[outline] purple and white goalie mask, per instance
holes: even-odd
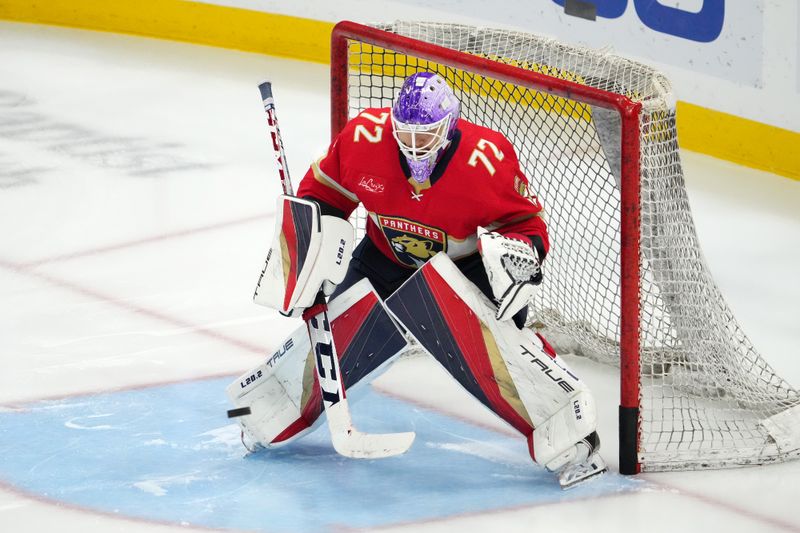
[[[425,182],[430,176],[440,156],[447,148],[454,134],[460,112],[460,104],[447,83],[441,76],[427,72],[419,72],[406,79],[394,103],[391,115],[393,127],[393,134],[408,163],[413,179],[419,183]]]

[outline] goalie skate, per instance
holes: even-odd
[[[578,484],[585,482],[607,472],[607,467],[604,461],[600,455],[595,453],[583,462],[575,464],[569,465],[561,471],[557,473],[559,483],[562,489],[568,489],[573,487]]]
[[[555,460],[548,465],[547,469],[555,472],[561,488],[565,490],[599,476],[607,471],[606,463],[599,454],[600,442],[596,433],[592,433],[587,438],[576,444],[574,448],[560,458]],[[566,458],[567,462],[561,466],[552,469],[551,465]]]

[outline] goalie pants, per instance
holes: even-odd
[[[331,296],[330,301],[365,277],[368,279],[381,299],[385,300],[414,274],[416,270],[401,266],[384,255],[374,244],[369,237],[364,237],[354,251],[345,279],[339,284]],[[479,288],[481,292],[494,302],[494,296],[480,254],[477,252],[454,262],[457,267],[466,278]],[[527,307],[523,309],[512,317],[513,321],[520,330],[524,327],[527,316]]]

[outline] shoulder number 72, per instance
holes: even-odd
[[[383,128],[389,116],[388,112],[382,113],[377,117],[367,112],[362,112],[359,117],[364,118],[375,124],[374,133],[370,132],[364,125],[360,124],[355,127],[353,142],[359,142],[362,136],[371,143],[376,143],[380,142],[382,138]]]
[[[505,158],[503,152],[492,142],[485,139],[480,139],[477,144],[477,148],[473,150],[468,161],[468,165],[475,167],[479,161],[484,166],[491,176],[493,176],[496,170],[492,163],[484,152],[487,146],[489,147],[494,156],[497,161],[501,161]]]

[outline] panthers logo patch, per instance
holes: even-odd
[[[423,225],[407,219],[378,215],[378,219],[380,227],[390,245],[395,256],[399,262],[409,267],[418,268],[439,252],[446,251],[446,245],[447,241],[445,233],[441,229]]]

